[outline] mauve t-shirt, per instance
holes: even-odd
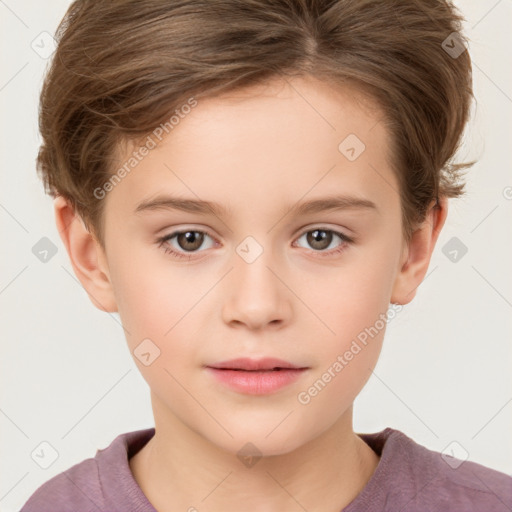
[[[506,474],[467,460],[463,462],[459,460],[428,449],[414,441],[398,430],[387,428],[381,432],[358,434],[381,458],[372,476],[358,496],[340,512],[456,512],[512,512],[512,477]],[[122,434],[116,437],[108,447],[97,451],[95,457],[86,459],[52,478],[43,484],[33,493],[20,512],[156,512],[134,479],[128,461],[154,436],[155,428],[150,428]]]

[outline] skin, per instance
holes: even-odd
[[[96,308],[119,313],[131,353],[147,337],[162,351],[148,367],[133,357],[150,388],[156,434],[129,462],[135,479],[156,510],[251,511],[314,510],[324,512],[340,511],[360,493],[378,466],[379,458],[352,430],[352,405],[378,361],[385,327],[307,404],[299,403],[297,395],[312,386],[365,329],[373,326],[390,305],[410,303],[427,271],[434,246],[447,215],[447,200],[441,199],[439,209],[432,208],[407,245],[402,236],[398,183],[386,159],[390,145],[379,108],[347,85],[338,90],[309,76],[259,86],[203,100],[105,197],[105,251],[62,197],[55,198],[56,223],[76,274]],[[252,357],[273,356],[310,368],[294,383],[267,396],[250,396],[224,387],[209,375],[203,365],[242,356]],[[137,203],[163,192],[188,198],[215,201],[230,209],[231,215],[202,214],[170,210],[133,213]],[[335,194],[355,195],[373,201],[379,210],[351,209],[321,212],[299,217],[287,213],[296,203]],[[190,261],[167,254],[156,239],[180,229],[198,230],[208,233]],[[355,161],[349,161],[337,147],[352,132],[367,146]],[[264,252],[250,264],[235,251],[246,237],[252,235]],[[347,244],[333,234],[328,247],[306,237],[314,229],[335,230],[355,239]],[[255,444],[262,456],[252,467],[242,464],[236,454],[248,442]],[[186,255],[186,241],[175,238],[166,244]],[[119,161],[124,162],[133,148],[119,146]],[[344,244],[341,254],[332,252]]]

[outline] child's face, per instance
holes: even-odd
[[[235,452],[249,440],[264,454],[284,453],[304,444],[336,424],[351,430],[351,404],[366,382],[377,361],[384,334],[382,316],[387,312],[404,256],[398,183],[387,162],[389,140],[376,111],[355,101],[353,89],[336,92],[318,81],[298,79],[266,89],[260,88],[215,99],[203,100],[106,196],[106,261],[116,303],[132,353],[147,338],[159,348],[160,356],[147,366],[134,358],[151,391],[156,425],[162,431],[170,424],[184,426],[217,445]],[[204,366],[239,357],[276,357],[308,369],[293,382],[273,392],[257,396],[235,391],[217,380]],[[163,195],[218,203],[227,211],[214,214],[161,209],[134,212],[140,203]],[[373,202],[375,206],[321,211],[300,215],[290,212],[296,205],[330,196],[352,196]],[[158,239],[181,229],[205,232],[203,243],[196,238],[176,237],[159,246]],[[190,261],[165,253],[166,246],[184,254],[189,247]],[[312,233],[317,229],[338,231],[355,241],[347,244],[331,231]],[[119,163],[126,162],[134,148],[127,148]],[[353,135],[338,148],[351,133],[366,145],[363,151]]]

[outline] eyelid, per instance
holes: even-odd
[[[160,239],[165,238],[170,238],[176,235],[187,232],[197,232],[202,233],[207,235],[218,242],[217,237],[212,234],[208,228],[200,227],[189,226],[185,225],[184,227],[177,227],[169,226],[159,231],[164,233],[161,235],[157,235]]]
[[[296,233],[295,237],[301,236],[304,233],[316,230],[320,230],[331,231],[335,233],[339,234],[348,239],[355,240],[355,235],[353,231],[347,228],[339,226],[333,226],[328,223],[314,223],[305,225],[295,232]]]
[[[209,236],[217,245],[220,241],[206,229],[202,228],[184,227],[186,228],[178,228],[171,231],[158,237],[157,240],[161,244],[168,242],[173,239],[178,235],[188,232],[194,232],[203,234]],[[190,254],[196,254],[200,252],[205,252],[203,251],[198,251],[189,253]]]

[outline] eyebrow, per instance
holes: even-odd
[[[149,200],[143,201],[136,206],[135,213],[158,210],[179,210],[187,212],[203,214],[212,214],[220,216],[224,215],[227,216],[231,215],[231,211],[222,205],[211,201],[174,197],[167,195],[163,196],[161,195]],[[289,209],[289,214],[300,216],[334,210],[357,209],[363,209],[378,212],[378,208],[375,203],[367,199],[359,197],[342,195],[335,195],[299,203]]]

